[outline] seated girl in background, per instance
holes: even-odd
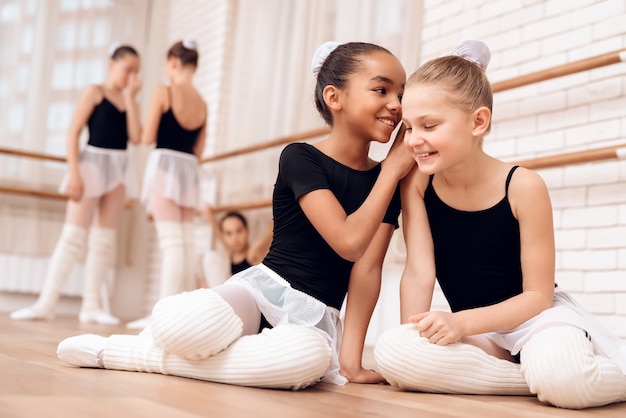
[[[273,196],[274,235],[268,254],[262,263],[238,273],[222,285],[211,289],[200,289],[164,298],[154,306],[151,326],[139,335],[115,335],[108,338],[90,335],[69,338],[59,343],[58,356],[71,365],[168,374],[225,383],[270,388],[303,388],[322,380],[342,384],[348,381],[378,381],[381,377],[361,367],[361,355],[369,317],[351,312],[373,311],[373,306],[360,304],[366,283],[380,284],[383,260],[399,215],[400,205],[397,184],[415,164],[398,139],[382,163],[369,159],[370,142],[387,143],[401,119],[401,99],[406,75],[397,58],[380,46],[364,43],[324,44],[315,55],[313,66],[317,79],[315,101],[320,114],[331,127],[330,136],[314,145],[303,143],[290,144],[282,151]],[[341,345],[341,324],[339,311],[349,288],[345,344]],[[338,361],[341,346],[341,374]]]
[[[249,241],[250,229],[249,231],[248,222],[245,216],[239,212],[234,211],[228,212],[221,217],[218,221],[211,207],[207,207],[207,216],[212,226],[212,230],[225,249],[230,263],[229,269],[229,273],[224,279],[250,267],[259,264],[267,254],[272,240],[273,226],[273,221],[270,222],[267,228],[260,237],[251,243]],[[211,283],[217,278],[206,277],[207,283]]]
[[[406,127],[405,145],[419,165],[402,183],[403,226],[407,249],[407,261],[401,281],[401,318],[404,325],[383,333],[375,348],[375,357],[382,375],[392,384],[401,388],[426,392],[476,394],[537,394],[539,400],[562,408],[586,408],[626,400],[626,345],[601,327],[589,314],[566,293],[555,287],[555,250],[551,204],[547,188],[539,174],[490,157],[482,150],[483,136],[489,131],[492,111],[492,90],[484,72],[491,53],[481,41],[465,41],[458,46],[453,55],[433,60],[423,65],[408,79],[403,102],[403,120]],[[435,280],[439,282],[453,313],[429,311]]]
[[[81,323],[118,324],[119,320],[103,310],[100,301],[102,286],[111,267],[114,255],[115,231],[126,200],[136,194],[136,184],[133,171],[126,148],[129,141],[135,144],[139,143],[141,131],[138,105],[135,98],[141,86],[138,74],[140,62],[137,51],[132,46],[115,44],[111,47],[108,77],[102,85],[88,85],[81,94],[68,132],[67,147],[68,172],[59,190],[69,197],[63,229],[51,258],[41,292],[35,305],[11,313],[11,318],[17,320],[34,320],[51,318],[63,287],[72,269],[82,252],[87,240],[87,228],[89,232],[85,265],[85,282],[79,319]],[[80,150],[79,140],[81,132],[86,125],[89,131],[88,145]]]

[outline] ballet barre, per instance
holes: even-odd
[[[20,186],[0,185],[0,192],[4,193],[24,195],[29,196],[43,198],[48,198],[60,200],[64,200],[68,197],[56,191],[29,188]],[[0,147],[0,154],[3,154],[11,156],[29,158],[57,162],[66,162],[66,158],[60,156],[31,151],[22,150],[4,147]]]
[[[495,93],[572,74],[622,62],[626,62],[626,49],[622,49],[571,62],[502,81],[492,83],[492,91]],[[531,169],[547,168],[620,158],[626,158],[626,144],[618,145],[586,150],[539,157],[519,161],[515,164]],[[292,142],[313,139],[328,133],[329,128],[322,128],[245,147],[235,150],[219,154],[203,159],[200,163],[208,163],[267,149],[275,146],[288,144]],[[271,206],[271,199],[251,202],[217,206],[211,208],[215,212],[239,211],[263,208]]]
[[[68,196],[52,190],[37,189],[19,186],[5,185],[0,184],[0,193],[4,193],[21,195],[40,198],[44,198],[60,200],[67,200]],[[36,159],[49,161],[66,163],[67,162],[66,158],[61,156],[37,152],[21,150],[12,148],[0,147],[0,154],[3,154],[11,156]],[[126,209],[131,209],[133,206],[132,202],[128,201],[125,206]]]
[[[530,169],[540,169],[595,162],[614,159],[626,159],[626,142],[624,144],[599,148],[540,157],[512,162],[515,164]],[[270,200],[260,200],[258,201],[212,207],[213,212],[243,211],[261,208],[270,207],[273,202]]]
[[[493,92],[499,92],[576,73],[626,61],[626,49],[622,49],[579,60],[505,80],[492,83]],[[531,169],[546,168],[620,158],[626,158],[626,144],[621,144],[599,148],[540,157],[518,161],[518,165]],[[299,141],[305,141],[318,138],[331,132],[328,127],[323,127],[262,142],[237,149],[216,154],[202,159],[201,164],[210,163],[248,154]],[[0,185],[0,192],[17,194],[56,199],[66,199],[66,196],[57,192],[13,186],[6,186]],[[67,162],[65,157],[36,152],[0,147],[0,154],[59,162]],[[220,212],[257,209],[271,206],[271,200],[267,199],[238,204],[220,205],[212,208],[214,212]]]

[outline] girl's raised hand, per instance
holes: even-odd
[[[453,313],[437,311],[430,311],[413,315],[409,317],[409,321],[415,323],[422,336],[428,339],[431,343],[439,345],[446,345],[458,342],[463,336],[461,325]]]
[[[393,170],[398,176],[398,180],[402,179],[409,173],[416,163],[404,145],[405,126],[402,124],[385,160],[383,162],[383,168]]]
[[[136,96],[141,87],[141,79],[137,73],[131,73],[128,77],[127,83],[124,89],[124,93],[129,96],[132,97]]]

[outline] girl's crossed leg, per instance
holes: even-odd
[[[251,293],[246,289],[235,284],[226,284],[213,289],[200,289],[167,297],[159,301],[153,309],[151,325],[138,336],[116,335],[106,338],[89,335],[68,338],[59,344],[58,353],[61,359],[75,366],[91,367],[167,374],[229,384],[269,388],[298,389],[306,387],[321,380],[330,363],[331,350],[325,338],[314,329],[295,325],[281,325],[258,332],[261,314]]]

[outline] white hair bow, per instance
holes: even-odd
[[[484,70],[486,70],[491,57],[491,54],[489,49],[485,43],[479,40],[463,40],[455,47],[451,54],[452,55],[461,57],[480,66]]]
[[[314,77],[317,77],[325,61],[332,51],[338,47],[341,43],[334,41],[327,41],[318,47],[313,56],[311,67],[311,71]]]

